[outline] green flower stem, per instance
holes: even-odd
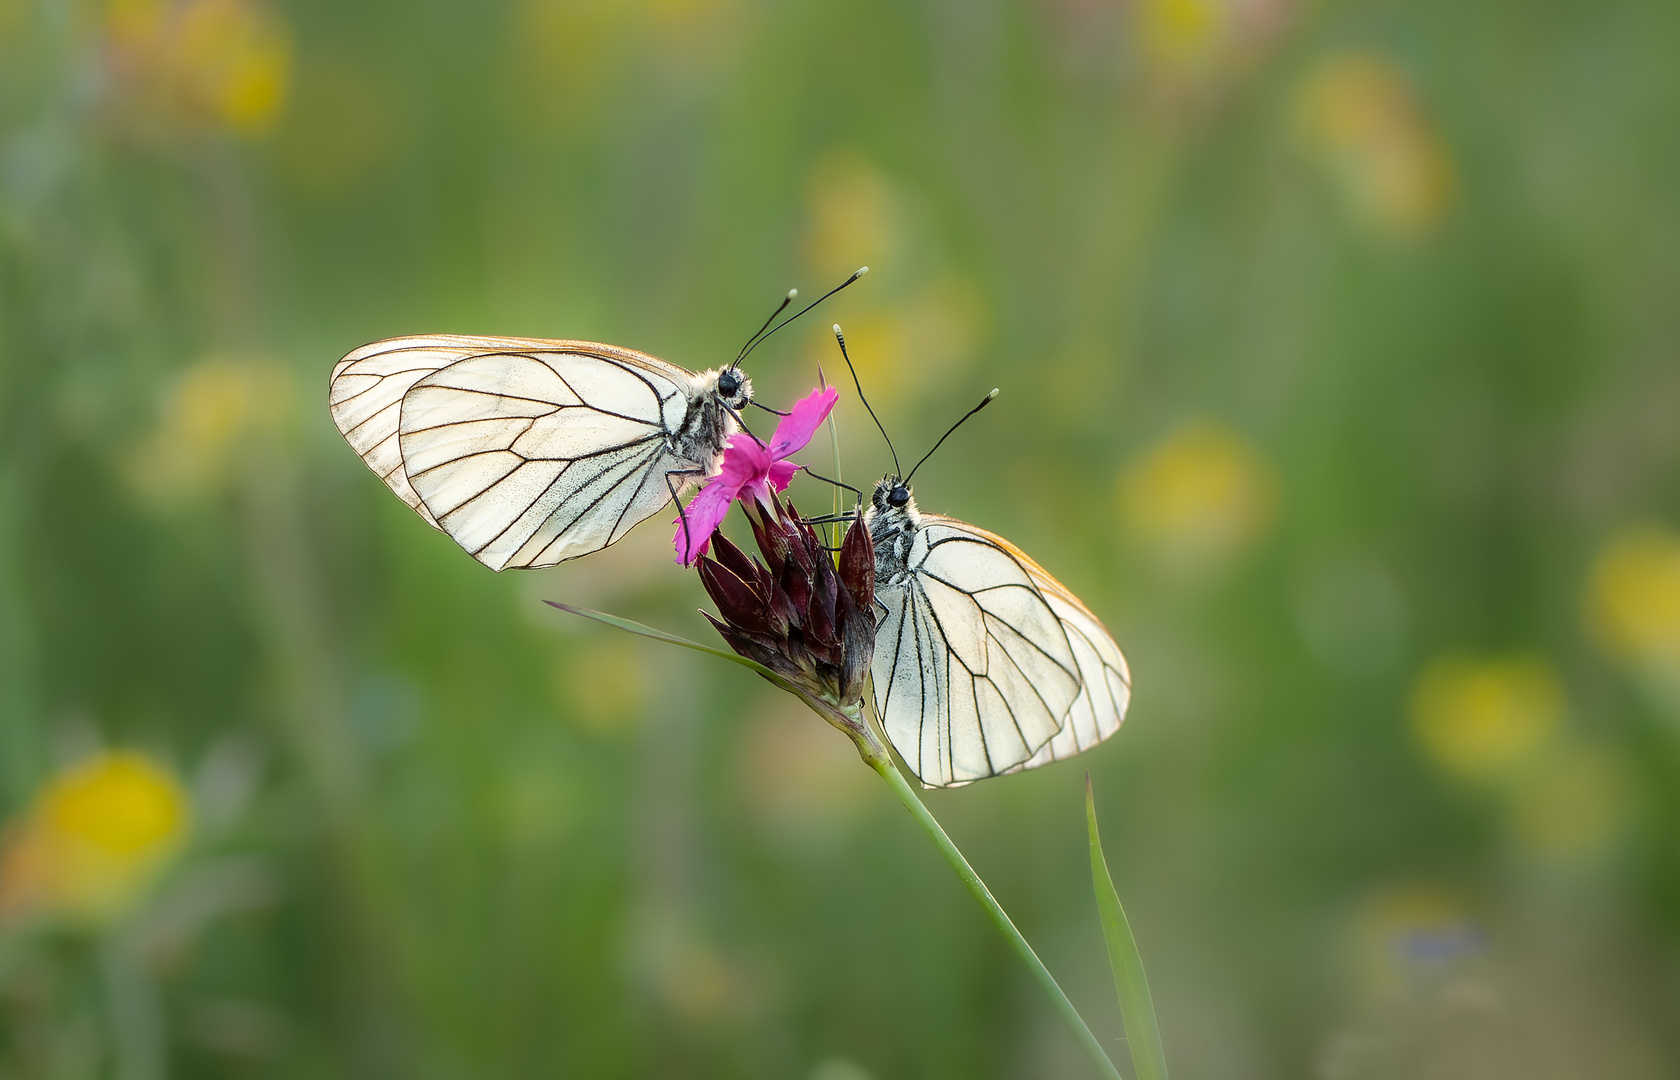
[[[546,601],[550,606],[642,636],[715,656],[754,670],[768,681],[795,696],[852,740],[864,761],[886,781],[1037,980],[1098,1072],[1111,1080],[1123,1079],[1064,992],[954,843],[910,787],[860,703],[844,706],[809,693],[761,664],[728,651],[711,647],[623,618],[554,601]]]
[[[864,755],[867,762],[889,785],[1017,954],[1031,971],[1098,1072],[1112,1080],[1121,1080],[1120,1074],[1062,989],[960,851],[917,796],[889,756],[883,753]]]

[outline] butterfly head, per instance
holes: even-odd
[[[899,477],[888,475],[878,482],[871,496],[870,518],[884,522],[902,523],[913,523],[918,514],[911,488]]]
[[[752,383],[737,367],[731,366],[718,371],[713,378],[713,383],[717,397],[721,404],[738,413],[752,401]]]

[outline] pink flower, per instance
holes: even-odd
[[[834,407],[839,393],[835,387],[820,389],[798,402],[787,416],[781,419],[767,447],[747,433],[737,433],[729,439],[718,474],[708,479],[677,521],[674,542],[679,564],[692,566],[708,549],[712,533],[722,523],[733,500],[771,506],[771,492],[783,492],[801,467],[784,459],[805,447]]]

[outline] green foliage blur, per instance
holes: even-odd
[[[1089,1068],[1005,945],[845,739],[744,671],[577,621],[539,602],[558,598],[705,638],[699,581],[673,564],[663,516],[607,552],[545,572],[490,574],[394,498],[337,435],[324,403],[331,364],[364,341],[431,331],[619,342],[699,370],[726,361],[790,285],[811,298],[865,262],[874,272],[752,358],[760,399],[785,405],[839,366],[827,325],[840,321],[885,423],[908,458],[995,384],[1004,394],[916,477],[919,504],[1007,535],[1085,599],[1128,652],[1137,692],[1121,734],[1080,760],[927,798],[1118,1060],[1125,1056],[1086,860],[1082,773],[1092,771],[1111,867],[1148,965],[1169,1058],[1181,1078],[1671,1077],[1680,1063],[1680,7],[1655,0],[1571,4],[1245,0],[457,0],[0,0],[0,819],[0,1078],[185,1077],[1083,1077]],[[891,462],[848,387],[839,411],[844,476],[862,484]],[[831,495],[799,480],[806,510]]]

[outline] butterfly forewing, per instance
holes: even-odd
[[[491,568],[547,566],[606,547],[670,500],[671,486],[708,472],[713,461],[688,461],[672,452],[673,441],[701,389],[699,376],[644,354],[595,343],[465,337],[421,337],[376,343],[349,354],[334,370],[330,400],[335,421],[359,454],[409,505]]]
[[[877,709],[888,737],[925,785],[948,787],[1019,768],[1058,733],[1080,690],[1077,659],[1059,618],[1034,582],[1029,565],[994,537],[954,519],[925,515],[911,546],[904,583],[876,588],[885,613],[880,625],[872,673]]]

